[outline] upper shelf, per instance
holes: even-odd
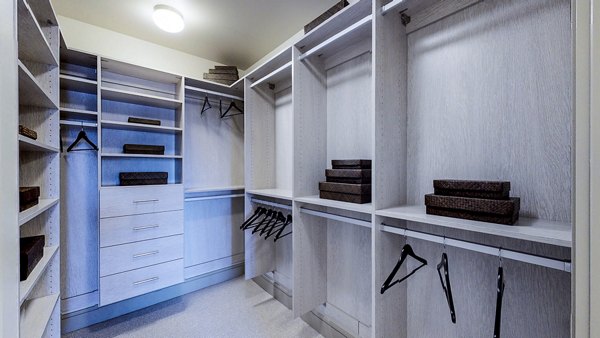
[[[425,206],[403,206],[376,211],[376,215],[402,220],[435,225],[450,228],[517,239],[565,247],[572,247],[572,239],[571,226],[567,223],[555,222],[539,219],[520,217],[519,221],[513,226],[468,220],[426,214]]]
[[[61,120],[66,120],[89,121],[97,121],[98,115],[97,111],[91,111],[72,108],[62,107],[60,109]]]
[[[147,68],[122,62],[103,58],[101,58],[102,72],[108,72],[125,76],[159,83],[179,85],[182,80],[181,76],[168,73]]]
[[[253,190],[246,190],[246,193],[251,194],[257,196],[261,196],[280,199],[290,201],[292,200],[292,191],[288,189],[255,189]]]
[[[270,73],[255,81],[250,87],[253,88],[261,84],[266,83],[278,83],[282,81],[287,79],[291,79],[292,75],[292,66],[293,62],[289,60],[289,62],[278,68],[274,70]]]
[[[183,130],[180,128],[169,127],[163,126],[158,126],[142,124],[125,122],[116,121],[112,121],[102,120],[102,127],[112,129],[120,130],[143,131],[147,131],[160,133],[171,134],[177,134],[182,133]]]
[[[29,4],[23,0],[18,0],[18,27],[19,59],[55,66],[58,66],[58,59],[54,54]],[[45,1],[37,1],[41,3]]]
[[[364,213],[372,213],[373,207],[371,203],[361,204],[352,203],[326,199],[321,199],[317,194],[316,196],[302,197],[294,199],[296,202],[315,205],[334,208],[344,210],[357,212]]]
[[[97,81],[73,76],[69,75],[61,74],[60,77],[60,85],[61,89],[66,90],[79,92],[93,94],[97,94]]]
[[[182,102],[179,100],[151,95],[138,93],[131,91],[102,87],[101,90],[102,99],[134,104],[141,105],[164,108],[171,109],[176,109],[182,106]]]
[[[57,109],[58,106],[46,91],[41,87],[36,79],[21,61],[18,61],[19,75],[19,105],[32,106],[53,109]]]

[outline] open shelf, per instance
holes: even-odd
[[[302,203],[334,208],[351,211],[363,213],[372,213],[373,207],[371,203],[363,204],[358,204],[338,201],[325,199],[321,199],[317,194],[316,196],[312,196],[296,198],[295,197],[294,201]]]
[[[281,81],[287,78],[291,78],[292,64],[292,60],[279,68],[261,78],[253,83],[250,87],[252,88],[266,82],[276,83]]]
[[[567,223],[556,222],[539,219],[520,217],[518,222],[512,226],[454,218],[426,214],[425,206],[403,206],[393,208],[380,210],[376,211],[376,215],[391,218],[402,220],[435,225],[450,228],[480,233],[517,239],[565,247],[572,247],[572,239],[571,226]]]
[[[62,120],[67,120],[90,121],[97,121],[98,112],[92,111],[62,107],[61,106],[60,111]]]
[[[38,205],[32,207],[26,210],[19,213],[19,226],[21,226],[40,215],[50,208],[54,206],[59,202],[59,198],[53,199],[40,199]]]
[[[22,151],[39,152],[43,152],[58,153],[59,149],[55,147],[47,145],[43,143],[36,140],[31,139],[20,134],[18,138],[19,142],[19,150]]]
[[[204,188],[188,188],[184,190],[185,195],[186,194],[194,194],[213,193],[223,192],[236,191],[243,190],[246,188],[243,186],[231,186],[230,187],[226,187]]]
[[[19,294],[20,300],[20,305],[24,302],[30,294],[33,289],[44,273],[52,260],[58,251],[59,247],[57,246],[50,247],[45,247],[42,259],[41,259],[25,281],[20,281],[20,290]]]
[[[182,106],[182,101],[174,99],[167,98],[151,95],[116,89],[102,87],[102,91],[101,95],[103,100],[109,100],[133,104],[172,109],[178,108]]]
[[[156,155],[138,154],[134,154],[112,153],[103,153],[102,152],[101,157],[106,158],[147,158],[168,159],[182,159],[183,157],[184,156],[178,155]]]
[[[20,321],[20,333],[21,337],[42,337],[59,299],[59,293],[51,295],[33,299],[27,301],[21,306]]]
[[[147,131],[163,133],[170,134],[175,134],[182,133],[182,128],[178,128],[162,126],[158,126],[142,124],[124,122],[114,121],[106,121],[105,119],[102,123],[102,127],[107,128],[119,130]]]
[[[255,189],[253,190],[247,190],[246,193],[257,196],[261,196],[280,199],[285,200],[291,201],[292,199],[292,191],[288,189]]]
[[[97,94],[97,81],[69,75],[61,74],[60,77],[60,87],[62,90],[66,90],[86,93],[93,94]]]
[[[19,54],[19,59],[55,66],[58,66],[58,59],[54,54],[39,24],[28,3],[23,0],[18,0],[18,32]]]
[[[19,76],[19,101],[20,105],[33,106],[52,109],[57,109],[58,105],[54,101],[39,84],[35,78],[22,62],[18,60]]]

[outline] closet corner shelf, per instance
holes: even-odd
[[[182,101],[178,100],[140,93],[104,87],[102,87],[101,90],[102,99],[140,105],[170,109],[175,109],[182,106]]]
[[[317,195],[314,196],[295,198],[294,201],[301,203],[321,206],[335,208],[343,210],[358,212],[363,213],[373,213],[373,208],[372,203],[358,204],[326,199],[322,199]]]
[[[101,123],[103,128],[115,129],[118,130],[141,131],[149,131],[153,132],[171,134],[175,134],[182,133],[183,129],[179,128],[141,124],[124,122],[103,120]]]
[[[50,46],[29,4],[23,0],[18,0],[18,30],[19,52],[19,59],[26,60],[38,63],[58,66],[58,60],[56,56],[52,51]]]
[[[29,300],[24,303],[21,308],[20,321],[20,329],[21,337],[42,337],[51,318],[59,299],[59,293]]]
[[[19,226],[21,226],[40,215],[52,207],[59,203],[59,199],[57,198],[53,199],[40,199],[39,204],[24,211],[20,212],[18,218],[19,222]]]
[[[59,246],[53,246],[51,247],[45,247],[42,259],[38,263],[34,269],[26,280],[20,282],[20,290],[19,294],[20,300],[20,304],[22,305],[31,293],[37,283],[43,275],[47,269],[50,263],[58,251]]]
[[[36,79],[22,62],[19,59],[18,63],[19,73],[19,105],[32,106],[53,109],[57,109],[58,106],[45,90],[41,87]]]
[[[473,232],[541,243],[571,248],[572,244],[572,239],[571,226],[567,223],[556,222],[540,219],[521,217],[517,223],[512,226],[454,218],[426,214],[425,207],[420,205],[415,206],[403,206],[375,211],[376,215],[396,219],[434,225]]]
[[[135,154],[113,153],[103,153],[102,152],[101,157],[106,158],[146,158],[167,159],[181,159],[184,157],[181,155],[157,155]]]
[[[79,92],[91,94],[97,94],[97,81],[91,80],[84,78],[69,75],[61,74],[60,77],[60,88],[64,90],[74,91]]]
[[[59,149],[55,147],[50,146],[36,140],[31,139],[26,137],[20,134],[18,138],[19,142],[19,151],[41,152],[58,153]]]
[[[94,111],[91,111],[71,108],[61,107],[60,110],[62,120],[69,120],[86,121],[88,122],[93,121],[97,121],[98,112]]]
[[[250,88],[253,88],[263,83],[268,82],[273,83],[277,83],[286,79],[291,78],[292,66],[293,62],[289,60],[289,62],[285,64],[279,68],[272,71],[272,72],[257,80],[252,84],[251,84]]]
[[[185,88],[186,92],[190,92],[209,95],[214,96],[220,97],[227,98],[240,101],[244,101],[244,98],[238,95],[229,94],[211,90],[199,88],[197,87],[186,85]],[[194,97],[194,96],[186,94],[187,97]],[[201,94],[198,98],[203,97]]]
[[[288,189],[255,189],[251,190],[246,190],[246,193],[251,195],[267,197],[280,199],[290,201],[292,201],[292,191]]]

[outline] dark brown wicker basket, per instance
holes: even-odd
[[[34,236],[32,237],[28,237],[20,238],[20,281],[26,280],[31,273],[42,258],[43,256],[43,251],[45,244],[45,236]]]
[[[20,212],[28,209],[34,206],[39,204],[40,191],[40,187],[19,187],[19,208]]]
[[[361,195],[349,194],[339,193],[324,191],[320,191],[320,198],[325,199],[335,200],[339,201],[359,204],[370,203],[371,201],[371,194],[365,195]]]
[[[159,120],[148,119],[132,117],[129,117],[128,119],[128,123],[144,124],[147,125],[159,126],[161,125],[161,121]]]
[[[436,195],[466,197],[490,199],[508,199],[510,190],[510,182],[504,181],[479,181],[457,180],[434,180],[433,182],[434,190]]]
[[[326,178],[327,182],[341,183],[358,184],[371,184],[371,177],[372,169],[326,169]]]
[[[439,196],[430,194],[425,196],[425,205],[438,208],[451,209],[467,211],[478,212],[501,215],[508,215],[513,214],[515,210],[518,212],[520,208],[520,198],[511,198],[507,200],[496,200],[472,198],[445,196]]]
[[[127,154],[137,154],[160,155],[164,155],[165,150],[165,146],[153,145],[149,145],[129,144],[125,144],[123,147],[123,152]]]
[[[121,172],[119,175],[120,185],[123,186],[148,185],[161,185],[168,184],[168,172]]]
[[[371,184],[354,184],[340,183],[324,182],[320,182],[319,187],[320,191],[325,191],[339,193],[361,195],[371,195]]]
[[[517,210],[514,214],[504,216],[495,214],[490,214],[473,212],[458,210],[446,209],[426,206],[426,213],[431,215],[435,215],[456,218],[485,222],[491,223],[495,223],[509,225],[514,225],[518,220],[519,215]]]
[[[342,0],[315,19],[306,25],[304,27],[304,32],[305,34],[309,32],[334,15],[350,4],[347,0]]]
[[[25,127],[23,125],[19,125],[19,134],[32,139],[37,140],[38,136],[36,131],[35,133],[35,131]]]
[[[362,160],[358,159],[356,160],[332,160],[332,168],[335,169],[371,169],[372,167],[372,161],[370,160]]]

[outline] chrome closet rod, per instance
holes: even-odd
[[[442,236],[429,234],[417,231],[399,228],[391,226],[381,223],[383,231],[396,234],[403,236],[427,241],[435,243],[490,255],[499,257],[554,269],[567,272],[571,272],[571,262],[554,259],[505,249],[466,241],[453,239]]]
[[[263,205],[270,206],[282,209],[291,210],[292,210],[292,206],[291,205],[287,205],[274,202],[266,201],[254,198],[251,198],[251,202]]]

